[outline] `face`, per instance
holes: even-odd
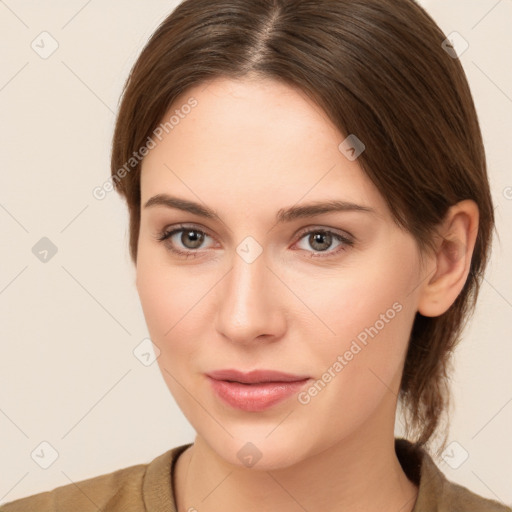
[[[338,131],[318,106],[297,90],[272,80],[232,81],[220,78],[185,92],[163,118],[164,123],[174,114],[172,129],[160,130],[155,145],[143,161],[141,177],[141,218],[137,265],[137,287],[151,339],[160,351],[158,363],[171,393],[197,433],[213,451],[228,462],[241,466],[240,449],[262,454],[258,468],[283,468],[353,438],[392,432],[399,384],[409,336],[418,303],[418,286],[423,278],[417,245],[411,235],[397,228],[382,196],[351,156],[338,148],[347,136]],[[278,371],[310,379],[287,386],[225,384],[228,393],[255,396],[236,406],[222,399],[207,374],[224,368],[247,372],[257,369]],[[304,208],[336,201],[341,208]]]

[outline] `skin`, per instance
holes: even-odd
[[[472,200],[453,206],[439,230],[449,241],[439,238],[436,251],[422,261],[414,237],[396,226],[382,196],[355,161],[349,161],[337,147],[345,138],[320,109],[300,91],[275,81],[254,78],[237,81],[219,78],[186,91],[170,108],[164,119],[193,96],[199,104],[144,157],[141,176],[141,203],[158,194],[164,193],[199,203],[217,211],[215,220],[164,206],[142,207],[136,276],[136,284],[151,338],[160,351],[158,363],[170,392],[197,433],[194,444],[177,459],[174,484],[178,511],[281,510],[412,511],[418,489],[404,474],[394,450],[394,425],[399,385],[411,327],[417,310],[431,316],[442,314],[455,301],[467,277],[478,224],[478,210]],[[262,412],[245,412],[228,406],[215,395],[204,373],[219,369],[272,369],[309,376],[316,382],[364,329],[374,325],[397,302],[402,309],[305,405],[294,396]],[[351,211],[326,213],[276,225],[275,215],[281,208],[337,198],[372,208],[374,213]],[[186,236],[189,228],[163,243],[157,236],[183,223],[207,233],[200,246]],[[322,228],[353,237],[353,246],[329,238],[316,244],[306,229]],[[263,252],[250,263],[238,255],[237,247],[250,235]],[[258,448],[262,458],[251,468],[243,464],[236,454],[249,441]],[[196,257],[174,255],[170,247],[196,253]]]

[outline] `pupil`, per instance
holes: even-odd
[[[313,237],[312,246],[315,250],[319,250],[321,251],[326,249],[330,246],[332,237],[333,236],[327,233],[315,233],[315,234],[311,236]],[[315,247],[315,244],[317,244],[317,241],[321,246],[323,242],[324,247],[318,247],[320,248]],[[327,243],[327,246],[324,245]]]
[[[182,242],[186,248],[196,248],[200,246],[203,240],[203,235],[194,230],[190,230],[187,232],[183,232],[182,238]],[[190,241],[191,238],[192,240],[192,246],[189,245]]]

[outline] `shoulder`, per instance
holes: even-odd
[[[159,478],[163,479],[165,475],[164,471],[171,464],[177,449],[177,447],[162,454],[149,463],[135,465],[117,470],[109,473],[61,486],[49,491],[36,494],[0,505],[0,512],[66,512],[70,511],[79,512],[97,512],[102,509],[111,512],[134,512],[146,509],[144,501],[144,491],[148,484],[146,482],[148,473],[155,479],[155,471],[158,471]]]
[[[508,507],[497,501],[484,498],[474,493],[468,489],[458,484],[449,481],[445,479],[443,490],[443,504],[447,510],[455,512],[503,512],[512,512],[512,508]]]
[[[418,487],[418,496],[413,512],[512,512],[511,508],[497,501],[485,498],[474,493],[468,489],[447,479],[443,472],[439,469],[432,458],[423,448],[419,447],[404,439],[396,439],[395,444],[396,453],[406,474]]]
[[[52,490],[25,497],[0,506],[0,512],[27,512],[31,511],[46,512],[54,512],[68,510],[84,512],[103,510],[109,502],[123,500],[137,501],[147,465],[139,464],[109,473],[59,487]]]

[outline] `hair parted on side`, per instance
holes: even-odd
[[[278,80],[303,91],[320,106],[343,135],[354,134],[365,143],[366,149],[357,162],[383,196],[397,225],[412,234],[422,252],[430,250],[436,228],[443,220],[450,206],[466,199],[474,199],[479,209],[479,227],[468,279],[453,305],[442,316],[431,318],[417,313],[412,330],[400,390],[400,398],[407,415],[408,436],[421,445],[429,444],[449,403],[448,381],[450,357],[474,308],[489,255],[494,223],[494,213],[487,175],[485,152],[476,111],[465,73],[459,60],[448,54],[441,46],[446,37],[431,17],[414,0],[185,0],[164,20],[151,37],[134,65],[124,88],[113,139],[111,165],[111,178],[116,189],[126,200],[130,216],[130,255],[136,263],[140,218],[140,161],[132,162],[128,173],[126,165],[135,152],[145,145],[176,98],[192,87],[218,77],[237,79],[252,77]]]

